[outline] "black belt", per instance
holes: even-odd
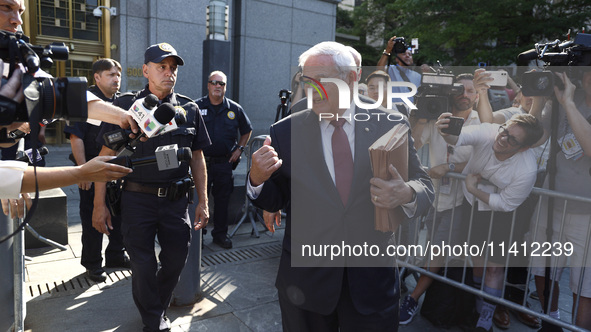
[[[155,187],[149,186],[139,183],[125,180],[123,190],[127,191],[134,192],[149,194],[156,195],[159,197],[166,197],[169,187]]]
[[[207,163],[219,164],[220,163],[228,163],[230,157],[211,157],[205,156],[204,158]]]

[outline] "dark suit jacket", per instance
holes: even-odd
[[[391,258],[388,265],[370,260],[338,257],[332,260],[325,257],[301,257],[301,245],[306,243],[347,244],[360,244],[364,241],[381,245],[392,243],[393,234],[374,231],[374,206],[371,201],[369,180],[373,177],[367,148],[395,125],[402,122],[408,124],[401,116],[390,116],[396,121],[389,121],[383,113],[379,122],[374,114],[369,121],[356,121],[355,126],[354,176],[348,203],[344,207],[324,160],[318,116],[309,109],[292,115],[271,126],[270,132],[273,147],[283,161],[281,168],[265,183],[259,196],[252,202],[257,206],[268,211],[283,209],[288,213],[282,253],[276,285],[280,294],[302,309],[326,315],[334,311],[338,301],[345,271],[347,272],[350,293],[356,308],[361,314],[371,314],[398,304],[397,273]],[[428,209],[433,199],[433,189],[431,181],[418,160],[409,131],[409,181],[417,195],[417,216]],[[356,108],[356,114],[382,112],[377,110],[367,110]],[[368,119],[365,115],[359,119]]]

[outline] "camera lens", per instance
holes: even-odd
[[[87,80],[83,77],[70,77],[52,78],[46,77],[40,79],[38,88],[42,95],[40,109],[42,119],[62,119],[76,121],[85,121],[87,117],[87,105],[86,94]]]

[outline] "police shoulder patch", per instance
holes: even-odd
[[[232,111],[228,111],[227,115],[229,119],[233,120],[235,117],[235,113]]]

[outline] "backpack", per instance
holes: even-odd
[[[469,324],[471,317],[473,317],[475,310],[475,296],[471,293],[461,290],[449,284],[434,280],[426,292],[420,312],[422,316],[432,323],[434,326],[447,329],[457,325]],[[447,278],[458,282],[462,282],[463,266],[459,267],[449,264],[447,270]],[[472,286],[472,268],[467,267],[465,281],[466,285]],[[441,268],[438,274],[443,276],[444,268]]]

